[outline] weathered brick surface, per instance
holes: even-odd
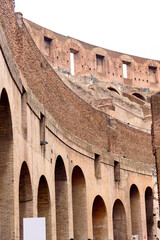
[[[142,58],[121,53],[102,48],[74,39],[70,37],[61,35],[51,31],[36,24],[28,20],[25,20],[26,25],[30,32],[35,42],[41,51],[52,65],[58,68],[63,68],[69,71],[71,70],[70,56],[70,52],[74,52],[75,66],[75,76],[91,76],[92,73],[96,78],[105,80],[108,82],[118,82],[123,84],[127,86],[135,87],[148,88],[155,90],[160,86],[159,79],[159,69],[160,63],[159,61]],[[51,41],[50,47],[49,51],[47,51],[45,42],[43,37],[48,37]],[[123,78],[123,63],[128,63],[127,72],[127,78]],[[96,55],[101,56],[103,58],[101,67],[98,66]],[[157,68],[155,74],[154,73],[155,68]]]
[[[160,183],[160,133],[159,135],[160,129],[160,96],[158,92],[157,94],[152,96],[151,100],[152,112],[152,140],[153,154],[155,155],[157,171],[158,180],[159,196],[160,196],[160,187],[159,189]],[[159,205],[160,203],[160,198],[159,199]]]
[[[124,156],[129,159],[132,159],[137,162],[141,162],[149,164],[154,164],[154,157],[152,154],[151,138],[150,134],[148,134],[136,129],[134,129],[118,121],[117,120],[116,131],[116,140],[111,137],[110,140],[112,142],[113,150],[110,151],[116,153],[117,153],[122,156]]]

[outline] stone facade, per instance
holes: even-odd
[[[0,238],[4,240],[23,240],[23,218],[30,217],[46,217],[46,224],[47,240],[66,240],[70,239],[81,240],[91,239],[100,240],[130,240],[132,235],[138,235],[140,240],[146,239],[151,240],[159,235],[156,223],[159,218],[156,177],[156,171],[151,143],[151,135],[147,132],[136,129],[115,119],[110,119],[106,113],[96,109],[83,100],[67,87],[38,49],[21,18],[15,16],[13,7],[14,3],[10,0],[0,0],[0,88],[0,167],[1,171],[0,180]]]
[[[102,48],[74,39],[70,37],[61,35],[40,26],[30,21],[25,19],[24,21],[30,33],[38,47],[44,55],[52,65],[71,73],[71,62],[70,53],[73,53],[74,57],[74,76],[87,76],[109,81],[110,82],[117,82],[128,86],[140,88],[148,88],[155,91],[159,88],[160,84],[159,79],[159,72],[160,62],[158,61],[142,58],[121,53]]]

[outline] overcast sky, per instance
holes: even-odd
[[[143,57],[160,60],[160,0],[84,0],[19,0],[15,0],[16,6],[15,12],[22,12],[24,17],[44,27],[64,35],[73,37],[86,42],[108,49]]]

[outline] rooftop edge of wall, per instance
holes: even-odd
[[[38,28],[39,30],[43,29],[49,32],[50,32],[56,36],[58,40],[63,41],[67,41],[68,39],[72,39],[80,43],[85,49],[92,50],[96,48],[98,48],[103,50],[112,57],[118,58],[123,55],[125,55],[134,59],[135,62],[139,62],[143,63],[147,61],[152,61],[160,63],[160,60],[153,59],[149,58],[140,57],[140,56],[133,55],[126,53],[116,51],[104,48],[99,46],[93,45],[89,43],[87,43],[83,41],[69,36],[63,35],[59,33],[53,31],[47,28],[37,24],[37,23],[32,22],[32,21],[25,18],[23,18],[23,21],[28,23],[32,26]]]

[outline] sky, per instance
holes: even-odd
[[[23,13],[23,17],[28,19],[55,32],[78,39],[91,44],[108,49],[137,56],[160,60],[160,0],[84,0],[19,0],[15,0],[16,7],[14,11]]]

